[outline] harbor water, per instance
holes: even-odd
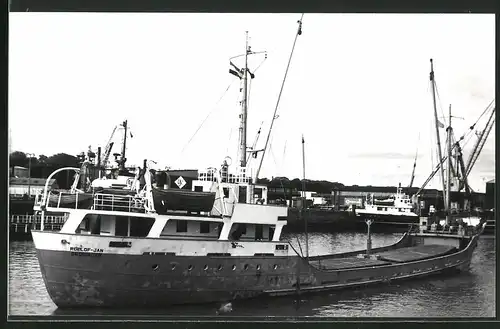
[[[302,295],[299,302],[296,297],[285,297],[238,301],[232,302],[232,312],[223,316],[239,317],[256,316],[269,317],[278,316],[293,317],[298,316],[327,317],[412,317],[420,318],[441,317],[495,317],[495,238],[490,236],[481,236],[472,259],[470,271],[453,275],[442,275],[415,280],[340,291],[326,292],[314,295]],[[9,315],[54,315],[101,315],[108,316],[130,315],[142,317],[145,319],[178,316],[185,317],[208,317],[216,316],[220,304],[170,306],[160,310],[146,310],[142,309],[128,310],[59,310],[52,302],[45,289],[32,241],[13,241],[9,247]],[[363,249],[366,245],[366,235],[362,233],[309,233],[309,255],[335,253]],[[374,234],[372,238],[373,248],[393,243],[400,238],[402,234]],[[299,244],[305,254],[305,243],[304,234],[287,234],[284,238],[288,240],[299,250]]]

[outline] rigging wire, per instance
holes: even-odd
[[[435,77],[434,80],[435,88],[438,100],[439,107],[441,112],[441,117],[443,121],[442,124],[446,126],[445,118],[446,118],[443,111],[442,105],[442,101],[440,97],[439,91],[436,80],[435,81]]]
[[[485,114],[486,114],[489,109],[492,109],[492,107],[491,107],[495,100],[494,98],[486,108],[475,122],[469,128],[460,138],[459,140],[461,141],[467,139],[465,138],[469,138],[463,143],[462,148],[463,150],[467,144],[472,138],[474,136],[472,133],[472,132],[477,124],[484,115]]]
[[[285,140],[283,151],[283,153],[281,161],[281,167],[282,167],[281,169],[283,170],[285,162],[285,151],[286,153],[287,140]]]
[[[265,154],[269,141],[273,125],[275,120],[281,97],[289,69],[293,55],[296,43],[298,36],[302,34],[302,23],[304,14],[302,12],[301,17],[298,21],[299,25],[294,41],[288,62],[283,80],[281,86],[274,112],[272,121],[271,122],[269,132],[267,136],[265,145],[263,151],[262,157],[258,168],[256,174],[256,178],[257,178],[264,159]]]
[[[233,131],[233,128],[231,127],[229,135],[228,142],[226,150],[226,154],[230,153],[229,152],[229,147]]]
[[[278,170],[278,167],[276,159],[274,153],[272,146],[271,144],[269,147],[271,155],[272,155],[276,170]]]
[[[484,115],[491,106],[493,104],[494,98],[493,100],[488,106],[485,110],[472,126],[470,127],[468,132],[464,133],[464,134],[460,139],[459,141],[464,140],[465,136],[470,135],[470,136],[470,138],[465,142],[463,146],[471,139],[471,133],[474,128],[474,127],[478,122],[480,118]],[[435,174],[441,165],[443,165],[443,161],[447,158],[445,156],[441,161],[437,160],[438,166],[437,164],[436,169],[433,170],[431,175],[430,176],[422,186],[421,189],[423,189],[433,178]],[[453,147],[454,150],[456,146],[454,142]],[[431,154],[431,161],[432,159],[432,152]],[[492,107],[492,108],[494,112],[494,107]]]
[[[252,80],[254,79],[250,79],[248,83],[248,91],[246,100],[247,102],[247,108],[251,107],[250,106],[250,100],[251,92]]]
[[[218,108],[217,106],[222,100],[229,90],[236,80],[236,79],[237,78],[233,79],[224,92],[217,102],[213,109],[211,110],[198,127],[194,133],[185,145],[182,150],[181,153],[182,154],[201,128],[214,111]]]

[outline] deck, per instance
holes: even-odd
[[[363,267],[376,266],[389,265],[390,262],[379,260],[366,258],[349,257],[345,257],[347,258],[326,259],[311,261],[310,264],[320,269],[333,270],[337,270]]]
[[[430,244],[428,245],[422,245],[411,247],[406,247],[388,251],[376,253],[378,259],[350,257],[325,259],[310,261],[311,265],[317,268],[325,270],[340,270],[365,267],[370,267],[388,265],[395,263],[401,263],[421,260],[444,255],[450,252],[455,248],[451,246]]]
[[[444,245],[428,244],[430,245],[421,245],[413,247],[408,247],[384,252],[380,253],[380,259],[385,261],[398,263],[405,262],[416,261],[444,255],[455,249],[455,247]]]

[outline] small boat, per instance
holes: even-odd
[[[209,212],[212,210],[215,200],[216,192],[202,192],[178,189],[161,189],[152,187],[152,192],[155,209],[160,214],[165,214],[169,211],[203,212]]]
[[[379,200],[381,199],[373,199],[374,206],[375,205],[381,205],[394,206],[395,202],[395,198],[394,197],[390,197],[390,198]]]
[[[53,207],[74,208],[89,208],[92,204],[93,193],[72,193],[69,191],[63,190],[57,191],[59,190],[55,190],[50,193],[48,198],[49,206]]]

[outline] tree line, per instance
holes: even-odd
[[[298,178],[290,179],[286,177],[274,177],[270,180],[266,178],[258,179],[258,183],[261,184],[266,185],[271,188],[282,188],[300,191],[302,191],[302,182],[304,181]],[[310,180],[306,179],[304,182],[305,190],[308,191],[313,191],[319,193],[330,194],[334,189],[338,189],[344,186],[343,184],[336,182],[332,182],[324,180]]]
[[[41,155],[37,157],[31,157],[20,151],[14,151],[9,155],[10,167],[19,166],[27,168],[31,165],[31,177],[36,178],[47,178],[54,170],[65,167],[80,167],[79,157],[64,153],[58,153],[51,156]],[[285,188],[299,191],[302,190],[302,180],[298,178],[290,179],[286,177],[273,177],[272,179],[264,178],[258,179],[258,184],[262,184],[272,188]],[[325,193],[329,194],[334,189],[343,187],[344,185],[340,183],[323,180],[319,181],[313,180],[305,180],[305,184],[306,190],[321,193]],[[60,188],[69,188],[72,182],[73,176],[69,171],[60,173],[55,176]]]
[[[23,152],[15,151],[9,154],[9,165],[11,169],[16,166],[19,166],[27,168],[31,167],[31,177],[36,178],[47,178],[54,171],[60,168],[67,167],[80,167],[80,165],[78,157],[64,153],[58,153],[51,156],[41,155],[37,157],[29,156]],[[56,174],[55,177],[60,188],[68,188],[72,185],[73,175],[69,171]]]

